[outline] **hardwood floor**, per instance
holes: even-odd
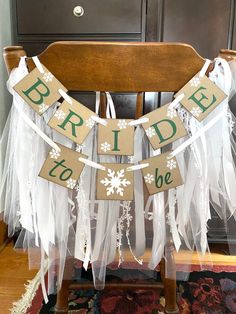
[[[27,254],[13,249],[13,244],[11,241],[0,253],[0,314],[9,314],[13,302],[19,300],[21,296],[25,291],[25,284],[28,282],[26,281],[34,278],[38,270],[28,270],[28,261]],[[209,255],[206,255],[205,260],[206,263],[212,260],[214,265],[236,266],[236,256],[231,256],[225,255],[215,247],[212,250],[211,258]],[[176,254],[176,259],[177,263],[183,263],[191,261],[191,264],[198,264],[198,256],[196,252],[193,253],[191,259],[189,259],[189,253],[182,251]],[[150,251],[145,254],[144,262],[149,260],[150,256]],[[129,252],[126,257],[129,260]],[[130,256],[130,259],[133,260],[133,256]]]
[[[18,300],[25,291],[25,284],[37,274],[37,270],[28,270],[28,261],[27,254],[17,251],[13,250],[13,244],[11,241],[0,253],[0,314],[9,314],[13,302]]]

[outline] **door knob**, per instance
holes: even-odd
[[[84,14],[84,10],[82,6],[76,6],[75,8],[74,6],[73,13],[76,17],[82,17]]]

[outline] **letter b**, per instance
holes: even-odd
[[[50,95],[50,91],[46,84],[44,84],[42,80],[39,78],[38,78],[37,82],[25,91],[22,91],[25,96],[32,102],[37,105],[39,105],[43,104],[44,101],[44,97],[48,97]]]

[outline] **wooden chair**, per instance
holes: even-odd
[[[135,118],[139,118],[143,113],[143,106],[144,92],[173,92],[177,91],[195,74],[201,69],[204,63],[204,59],[189,45],[173,43],[121,43],[117,42],[113,43],[109,42],[57,42],[52,44],[43,52],[39,56],[40,61],[71,91],[101,91],[101,116],[105,116],[106,99],[103,91],[124,92],[137,92],[137,98]],[[176,280],[165,278],[165,263],[162,261],[160,266],[163,285],[157,284],[155,286],[148,284],[141,287],[149,289],[154,287],[159,288],[164,286],[166,304],[165,309],[166,313],[178,313],[178,309],[176,301]],[[71,285],[69,280],[64,280],[61,289],[58,294],[55,313],[68,313],[68,308],[67,304],[68,298],[68,291],[69,287],[84,289],[91,288],[91,284]],[[4,48],[4,57],[7,68],[9,72],[18,65],[19,57],[27,55],[21,46],[13,46]],[[172,278],[175,278],[174,248],[171,240],[169,239],[165,249],[165,254],[172,262]],[[131,289],[135,287],[140,289],[140,285],[128,285],[124,284],[107,284],[106,288],[114,289],[118,287]],[[236,52],[228,51],[221,51],[221,56],[234,57]],[[67,262],[65,272],[71,273],[72,265],[73,260]],[[31,58],[27,58],[27,63],[30,71],[34,68],[34,64]],[[150,248],[147,251],[147,257],[151,255]],[[129,263],[134,260],[130,258]]]

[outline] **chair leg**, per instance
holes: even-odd
[[[63,280],[62,283],[61,288],[58,292],[57,295],[57,299],[54,311],[55,314],[64,313],[68,314],[68,303],[69,289],[69,285],[70,281],[68,280]]]
[[[179,313],[179,311],[176,299],[177,294],[176,291],[176,267],[174,257],[174,253],[173,255],[174,249],[173,245],[170,241],[166,246],[165,251],[165,255],[169,265],[168,274],[170,278],[166,278],[165,273],[165,261],[163,260],[161,261],[160,266],[161,279],[162,279],[164,285],[165,305],[165,313],[170,314],[175,314]]]
[[[74,259],[72,258],[68,258],[66,261],[64,273],[64,278],[65,278],[62,282],[61,287],[57,294],[57,299],[54,311],[55,314],[64,313],[68,314],[68,302],[69,290],[69,286],[71,282],[73,274],[74,264]]]

